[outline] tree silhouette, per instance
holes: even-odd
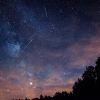
[[[87,67],[85,72],[83,74],[81,78],[79,78],[77,82],[76,81],[73,87],[73,94],[75,97],[87,99],[87,98],[91,99],[98,98],[99,97],[100,99],[100,91],[99,93],[100,89],[100,57],[99,57],[96,62],[96,66],[95,67],[91,66],[89,66]]]
[[[25,98],[25,100],[29,100],[31,99]]]
[[[98,57],[98,60],[97,58],[95,69],[97,77],[98,82],[100,82],[100,57]]]
[[[95,96],[95,90],[94,92],[96,84],[96,79],[95,70],[93,66],[88,66],[90,67],[87,67],[85,72],[83,74],[81,79],[77,79],[79,80],[74,84],[73,89],[73,94],[78,97],[81,98],[88,98],[86,97],[91,98],[91,96]]]
[[[96,74],[96,81],[97,79],[96,84],[96,93],[99,98],[100,94],[100,58],[99,56],[96,62],[95,70]]]

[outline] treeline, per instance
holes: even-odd
[[[72,92],[68,93],[66,92],[64,92],[60,93],[62,92],[57,92],[54,96],[50,97],[52,96],[42,96],[42,94],[39,98],[35,98],[31,100],[99,100],[100,100],[100,57],[99,57],[96,62],[95,66],[90,66],[86,67],[86,69],[81,77],[81,78],[78,79],[75,83],[73,87],[73,88]],[[22,100],[24,99],[12,99],[15,100]],[[30,100],[30,99],[26,98],[24,100]]]

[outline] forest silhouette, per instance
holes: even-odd
[[[63,92],[59,92],[55,93],[55,95],[51,97],[52,96],[46,96],[40,95],[40,96],[39,98],[29,99],[28,98],[22,99],[12,99],[15,100],[100,100],[100,57],[98,57],[96,62],[95,66],[90,66],[86,67],[86,69],[82,75],[81,78],[77,78],[79,79],[74,83],[72,92],[69,93],[65,91]]]

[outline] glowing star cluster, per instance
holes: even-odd
[[[10,56],[14,57],[18,57],[20,53],[20,48],[21,50],[20,45],[19,43],[6,43],[6,53]]]

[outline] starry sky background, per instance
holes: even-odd
[[[97,57],[100,56],[100,0],[0,0],[0,100],[10,100],[14,97],[16,98],[20,97],[22,98],[26,97],[26,96],[30,98],[39,96],[40,94],[49,95],[53,95],[55,92],[65,90],[70,91],[72,88],[72,86],[77,79],[77,78],[81,76],[87,65],[94,64]]]

